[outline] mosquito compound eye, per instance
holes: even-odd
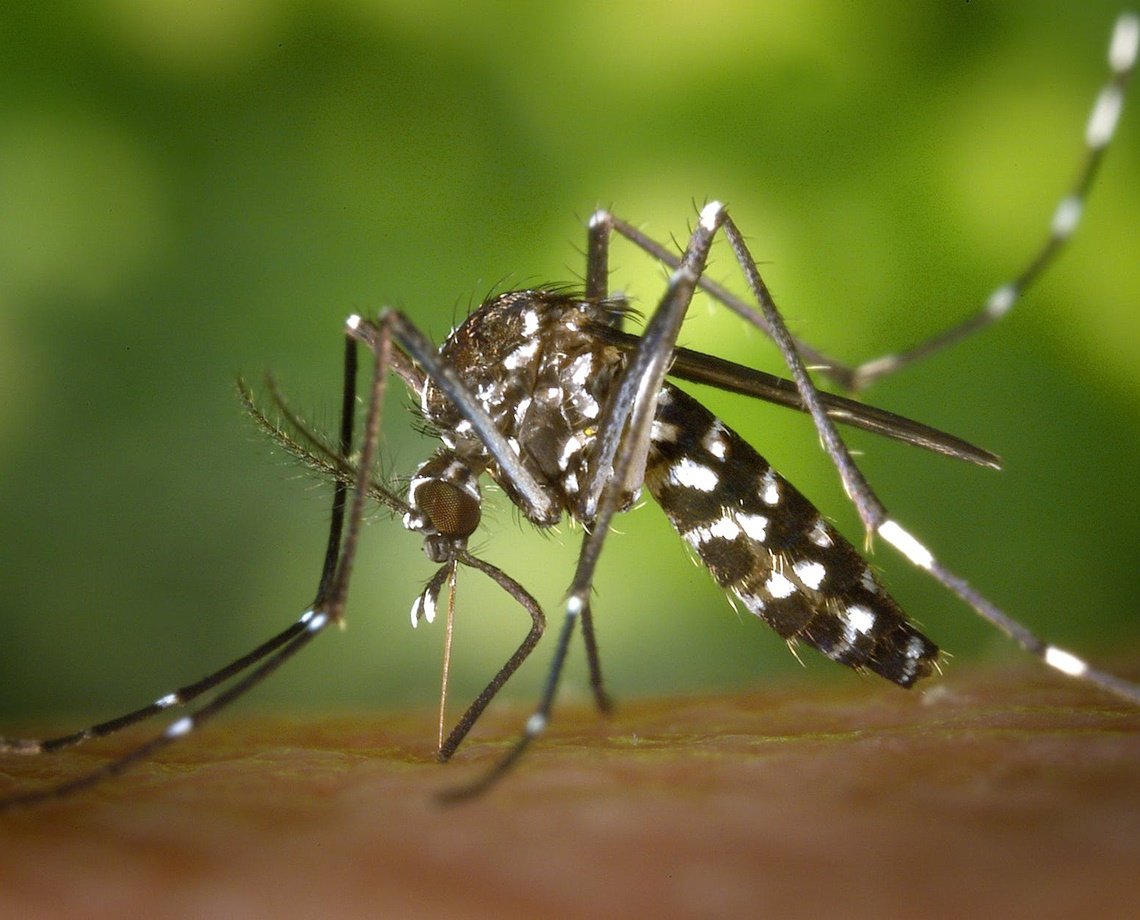
[[[447,451],[441,451],[423,463],[411,481],[408,500],[415,510],[422,514],[436,533],[451,538],[466,538],[478,527],[481,517],[481,496],[476,478],[470,469]]]
[[[446,481],[435,479],[422,483],[415,493],[415,504],[429,519],[435,530],[440,534],[456,538],[468,537],[478,526],[481,514],[479,500],[464,490]]]

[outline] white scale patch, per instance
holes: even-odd
[[[908,678],[912,677],[917,667],[920,658],[923,652],[924,645],[920,638],[916,637],[912,637],[909,641],[904,654],[906,659],[904,667],[904,675]]]
[[[193,720],[191,716],[186,716],[168,725],[164,733],[165,737],[172,738],[180,737],[190,732],[193,727]]]
[[[511,352],[507,356],[503,361],[503,366],[509,370],[514,370],[524,366],[530,362],[537,352],[539,344],[538,339],[533,339],[521,345]]]
[[[519,367],[524,367],[530,363],[530,359],[535,357],[535,352],[538,351],[538,341],[534,340],[522,344],[503,359],[503,366],[509,371],[518,371]]]
[[[730,541],[734,540],[741,535],[741,529],[737,522],[726,514],[707,527],[702,526],[691,529],[683,534],[685,540],[697,550],[704,543],[714,538],[718,538]]]
[[[774,506],[778,504],[780,500],[779,488],[775,472],[769,468],[765,473],[761,481],[760,488],[760,493],[762,501],[767,505]]]
[[[871,610],[861,605],[853,605],[846,610],[845,623],[856,632],[864,635],[869,633],[875,624],[876,618]]]
[[[763,599],[757,595],[734,590],[735,594],[748,610],[754,614],[759,615],[765,608],[765,603]]]
[[[484,407],[490,414],[494,414],[497,407],[503,400],[503,384],[500,382],[487,382],[478,387],[475,394],[476,398],[482,403]]]
[[[722,461],[727,456],[728,444],[723,424],[717,419],[702,440],[702,446],[710,453]]]
[[[917,566],[928,570],[932,568],[934,560],[933,556],[915,537],[905,530],[893,520],[887,520],[878,529],[879,534],[886,540],[893,545]]]
[[[522,314],[523,324],[522,332],[525,336],[533,336],[538,330],[540,325],[538,313],[533,310],[527,310]]]
[[[765,542],[767,535],[766,530],[770,519],[761,515],[739,512],[735,516],[736,521],[748,537],[757,542],[761,543]]]
[[[712,233],[717,228],[720,217],[724,207],[722,203],[714,200],[706,205],[702,208],[699,219],[702,227]]]
[[[578,386],[585,386],[590,377],[593,370],[593,355],[587,352],[576,358],[571,364],[569,369],[571,381]]]
[[[1045,650],[1044,659],[1047,664],[1068,675],[1075,677],[1081,677],[1088,669],[1088,665],[1083,661],[1069,652],[1054,646],[1050,646]]]
[[[1119,86],[1114,84],[1104,87],[1095,104],[1086,129],[1086,144],[1095,150],[1106,146],[1113,136],[1123,105],[1123,94]]]
[[[860,582],[863,588],[870,593],[879,593],[880,587],[875,580],[873,575],[869,569],[864,569],[860,577]]]
[[[434,622],[437,608],[437,599],[434,592],[428,591],[423,593],[423,611],[424,617],[429,624]]]
[[[1140,20],[1135,13],[1127,13],[1120,16],[1116,23],[1110,45],[1109,56],[1110,67],[1117,73],[1121,73],[1129,69],[1135,64],[1140,43]]]
[[[1122,73],[1130,68],[1133,64],[1137,63],[1137,52],[1140,48],[1140,17],[1132,13],[1126,13],[1117,19],[1112,42],[1108,47],[1108,62],[1115,73]]]
[[[678,440],[679,430],[678,426],[672,423],[659,421],[655,419],[652,423],[651,428],[651,440],[663,443],[674,443]]]
[[[593,419],[599,416],[599,406],[587,386],[594,369],[593,355],[587,353],[581,355],[572,362],[569,369],[571,387],[569,391],[569,400],[574,409],[585,418]]]
[[[715,489],[719,481],[716,472],[708,467],[697,463],[688,458],[682,458],[670,468],[669,478],[674,484],[709,493]]]
[[[844,623],[844,640],[850,646],[854,645],[859,635],[868,635],[875,624],[875,616],[871,610],[861,605],[853,605],[845,610]]]
[[[783,599],[792,595],[796,590],[796,586],[780,572],[773,571],[765,584],[765,589],[774,599]]]
[[[596,401],[587,394],[583,394],[581,400],[575,400],[575,406],[585,418],[596,419],[599,414],[599,407]]]
[[[814,544],[822,548],[830,548],[833,544],[833,540],[822,518],[818,518],[808,534],[808,539]]]
[[[793,565],[794,572],[804,585],[813,590],[817,590],[821,585],[826,574],[826,568],[818,561],[800,560]]]
[[[425,515],[418,512],[413,511],[407,513],[403,516],[402,521],[404,528],[410,531],[421,531],[427,528],[429,522]]]
[[[1080,221],[1082,210],[1082,202],[1079,197],[1069,196],[1060,201],[1056,209],[1051,226],[1051,230],[1054,236],[1062,239],[1072,235]]]
[[[559,469],[564,472],[568,469],[573,459],[582,450],[582,444],[576,435],[571,434],[567,439],[563,447],[559,460]]]
[[[985,308],[990,317],[999,318],[1009,312],[1017,298],[1018,292],[1014,284],[1010,283],[1002,286],[993,291],[987,300]]]

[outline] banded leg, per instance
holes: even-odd
[[[590,596],[597,563],[614,515],[628,506],[641,484],[649,452],[651,425],[680,326],[704,269],[713,238],[726,214],[718,201],[704,206],[686,250],[618,383],[616,393],[600,421],[597,442],[590,463],[590,476],[581,496],[580,520],[590,521],[566,601],[563,624],[540,702],[511,749],[475,782],[445,791],[440,798],[446,802],[457,802],[483,793],[503,777],[547,726],[575,626],[580,618],[585,632],[593,630]],[[590,651],[591,671],[597,666],[596,645]]]
[[[237,677],[241,677],[196,710],[171,722],[163,732],[98,768],[53,786],[0,798],[0,810],[21,805],[28,805],[76,792],[118,774],[185,735],[264,680],[320,633],[343,609],[348,572],[357,538],[362,501],[355,501],[347,535],[342,545],[347,503],[347,486],[341,478],[336,478],[329,534],[315,601],[295,623],[255,649],[204,678],[157,699],[154,703],[119,717],[64,736],[48,739],[0,739],[0,753],[40,754],[53,752],[90,740],[106,736],[174,708],[185,706],[212,690]],[[340,455],[346,457],[351,453],[355,396],[356,345],[347,338],[340,438]],[[362,456],[361,479],[357,491],[368,489],[372,459],[366,450]]]
[[[531,616],[532,626],[514,653],[500,668],[459,719],[449,734],[444,738],[444,713],[449,653],[445,651],[445,663],[440,708],[440,732],[437,759],[441,762],[448,761],[496,694],[528,657],[542,636],[545,626],[545,617],[538,602],[516,581],[499,568],[463,550],[458,550],[448,562],[440,568],[413,603],[410,616],[414,628],[422,621],[434,622],[442,590],[449,590],[449,601],[453,600],[456,567],[461,564],[482,572],[492,579]]]
[[[1140,34],[1140,17],[1133,13],[1124,13],[1116,20],[1108,51],[1110,79],[1097,95],[1085,129],[1083,158],[1072,185],[1056,205],[1046,239],[1013,279],[996,287],[974,315],[906,351],[884,355],[853,366],[836,359],[798,339],[794,339],[798,352],[806,362],[843,389],[859,392],[880,379],[953,344],[999,321],[1054,262],[1078,227],[1089,192],[1115,131],[1123,106],[1125,88],[1136,64]],[[663,263],[675,268],[680,264],[679,256],[626,222],[606,212],[600,212],[590,223],[603,222],[607,233],[612,230]],[[765,317],[758,315],[752,305],[711,279],[702,277],[697,284],[705,292],[770,336],[772,332]]]
[[[1123,106],[1126,85],[1135,66],[1140,38],[1140,17],[1133,13],[1124,13],[1116,20],[1108,51],[1110,78],[1096,98],[1085,129],[1083,158],[1071,187],[1062,197],[1055,208],[1046,239],[1014,278],[994,289],[978,312],[959,323],[902,352],[883,355],[852,368],[834,364],[824,372],[849,390],[860,391],[879,379],[955,344],[1002,319],[1056,259],[1078,227],[1089,191],[1115,132]]]
[[[738,229],[727,215],[723,218],[723,228],[751,290],[759,303],[781,353],[791,372],[802,400],[812,417],[824,447],[838,471],[844,486],[864,525],[869,543],[872,535],[877,534],[975,610],[978,614],[1048,665],[1068,675],[1085,680],[1133,703],[1140,703],[1140,685],[1092,667],[1072,653],[1043,641],[991,602],[959,576],[942,565],[922,543],[888,515],[887,510],[861,473],[827,413],[781,316]]]

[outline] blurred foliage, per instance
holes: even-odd
[[[730,203],[794,329],[827,351],[856,360],[902,346],[969,313],[1034,250],[1076,165],[1087,111],[1106,74],[1103,52],[1117,6],[1103,2],[608,3],[311,2],[312,0],[8,3],[0,13],[0,712],[12,721],[55,710],[107,715],[197,677],[292,621],[312,596],[324,544],[329,492],[265,446],[239,410],[231,379],[274,368],[297,408],[329,430],[336,421],[343,317],[397,303],[437,339],[490,289],[580,278],[585,216],[600,202],[662,238],[683,237],[699,203],[714,196]],[[1132,99],[1073,248],[1001,327],[875,388],[869,398],[1001,452],[1007,470],[992,474],[868,437],[851,437],[890,508],[950,564],[1032,628],[1093,655],[1138,648],[1136,471],[1140,468],[1140,258],[1140,111]],[[692,566],[658,510],[626,516],[603,561],[595,604],[604,666],[618,695],[776,680],[801,670],[777,638],[730,608],[707,574]],[[430,569],[414,537],[378,513],[361,552],[346,635],[326,637],[256,696],[263,705],[372,706],[435,698],[442,630],[408,628],[407,609]],[[793,414],[718,393],[707,400],[851,534],[859,530],[809,426]],[[526,617],[472,573],[463,573],[456,635],[454,701],[477,690],[525,633]],[[478,549],[519,577],[555,616],[578,543],[574,530],[542,539],[501,501],[488,514]],[[875,557],[900,600],[956,660],[981,652],[1014,658],[1018,651],[886,548]],[[684,343],[777,370],[773,348],[700,299]],[[614,253],[614,283],[651,308],[664,273],[626,247]],[[405,474],[430,450],[401,411],[387,418],[386,467]],[[511,688],[529,699],[550,655],[546,642]],[[807,653],[812,677],[854,678]],[[718,252],[712,274],[740,287],[726,251]],[[566,691],[583,693],[583,669],[576,651]]]

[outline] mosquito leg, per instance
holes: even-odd
[[[244,671],[296,638],[305,628],[299,621],[253,650],[207,676],[161,697],[152,703],[131,712],[67,735],[46,739],[20,739],[0,738],[0,753],[38,754],[55,752],[80,743],[107,736],[159,714],[171,708],[188,704],[205,693]],[[330,533],[317,594],[318,599],[322,596],[334,571],[345,507],[345,487],[337,481],[335,486]],[[355,399],[353,383],[356,370],[356,351],[354,342],[347,339],[345,361],[345,405],[350,413]],[[351,449],[352,415],[342,415],[341,448],[345,456]]]
[[[80,791],[121,773],[136,763],[148,758],[158,751],[186,735],[265,679],[315,637],[328,623],[328,616],[308,611],[295,626],[292,638],[254,669],[199,709],[172,722],[162,733],[127,753],[71,780],[46,788],[18,794],[0,799],[0,811],[13,807],[28,805],[65,796]]]
[[[1108,53],[1111,78],[1097,96],[1086,127],[1084,156],[1071,187],[1057,204],[1046,239],[1022,270],[1010,281],[997,287],[989,296],[980,311],[960,323],[905,351],[876,358],[854,368],[832,367],[825,372],[830,375],[835,372],[847,378],[843,383],[850,389],[861,390],[881,378],[954,344],[1000,320],[1011,310],[1015,303],[1040,277],[1063,249],[1078,226],[1089,190],[1115,132],[1123,104],[1125,87],[1135,65],[1140,37],[1140,18],[1131,12],[1117,18]]]
[[[374,367],[359,458],[359,469],[348,514],[346,531],[336,561],[330,564],[329,559],[337,555],[330,535],[329,552],[319,594],[322,609],[335,621],[342,621],[349,583],[363,525],[365,505],[369,494],[373,467],[378,449],[380,423],[392,350],[390,334],[386,326],[370,327],[378,333],[367,340],[374,353]],[[346,373],[346,390],[342,407],[342,449],[346,442],[351,449],[351,430],[355,404],[354,392],[350,395]],[[350,339],[360,339],[364,320],[356,314],[347,319],[346,330]],[[343,497],[341,519],[343,520]]]
[[[537,601],[520,585],[497,567],[467,553],[458,556],[459,561],[488,575],[521,606],[525,609],[532,619],[532,625],[527,635],[514,653],[500,669],[459,720],[439,750],[438,758],[442,763],[450,758],[488,705],[501,688],[529,656],[543,634],[545,627],[545,617]]]
[[[586,297],[598,299],[609,297],[608,277],[609,273],[609,250],[613,224],[613,217],[607,210],[599,209],[591,216],[588,225],[586,286]],[[605,691],[597,640],[591,612],[587,609],[582,619],[583,636],[592,692],[599,711],[606,714],[612,711],[612,700]],[[622,313],[616,313],[611,319],[610,325],[620,331],[622,324]]]
[[[347,502],[347,487],[341,479],[335,479],[329,535],[314,606],[320,605],[326,596],[336,573]],[[358,357],[357,342],[346,335],[345,346],[339,449],[341,458],[348,458],[352,451]]]
[[[174,721],[159,735],[97,769],[53,787],[0,799],[0,809],[63,796],[81,790],[119,773],[189,732],[265,679],[325,628],[331,616],[323,608],[338,567],[339,550],[346,508],[346,486],[338,480],[335,484],[329,536],[315,600],[310,608],[291,626],[250,652],[197,682],[185,686],[133,712],[69,735],[42,741],[27,739],[0,739],[0,753],[45,753],[111,734],[173,707],[186,705],[203,694],[244,672],[245,676],[222,691],[197,710]],[[342,457],[351,453],[355,404],[356,343],[350,337],[346,341],[340,446]]]
[[[1140,686],[1092,667],[1071,653],[1043,641],[998,608],[961,578],[942,565],[927,548],[888,515],[887,511],[859,470],[820,402],[819,395],[768,290],[738,229],[727,215],[723,217],[723,229],[751,288],[767,320],[774,339],[790,369],[804,404],[811,414],[824,446],[840,474],[844,487],[861,516],[869,540],[876,533],[970,606],[981,616],[1046,664],[1071,676],[1081,678],[1131,702],[1140,703]]]
[[[173,708],[187,704],[208,691],[247,669],[292,640],[305,628],[298,621],[247,654],[196,682],[184,686],[161,697],[152,703],[131,712],[67,735],[44,739],[16,738],[0,738],[0,753],[37,754],[52,753],[78,744],[110,735]]]
[[[568,614],[564,621],[555,650],[555,655],[549,670],[547,680],[539,705],[527,721],[524,731],[504,756],[494,763],[491,768],[473,782],[446,790],[439,794],[439,801],[445,804],[453,804],[479,796],[495,785],[518,761],[529,746],[546,728],[558,683],[564,665],[577,616]]]
[[[760,306],[770,334],[780,351],[796,385],[804,406],[813,419],[824,447],[836,466],[847,494],[855,505],[868,536],[877,530],[882,521],[886,519],[886,510],[866,481],[837,432],[822,403],[821,396],[810,377],[793,339],[777,309],[770,293],[742,236],[731,219],[725,215],[723,229],[749,285]]]
[[[1057,205],[1046,241],[1013,280],[996,287],[980,311],[958,325],[907,351],[870,360],[856,367],[832,358],[801,340],[795,339],[797,350],[805,361],[839,386],[849,390],[861,390],[877,380],[987,327],[1008,313],[1016,301],[1042,274],[1064,247],[1077,227],[1088,192],[1115,130],[1123,104],[1124,90],[1135,65],[1140,34],[1140,16],[1125,12],[1116,21],[1108,53],[1111,78],[1096,99],[1085,131],[1085,155],[1072,187]],[[607,227],[666,265],[675,268],[681,263],[678,255],[619,218],[608,215]],[[757,315],[751,305],[711,279],[702,277],[697,285],[715,299],[771,336],[772,332],[765,318]]]
[[[600,711],[610,711],[611,704],[603,686],[589,597],[596,565],[613,514],[625,506],[642,481],[649,442],[649,431],[657,399],[669,365],[681,323],[689,307],[698,280],[702,277],[711,244],[724,212],[718,201],[705,206],[683,257],[658,308],[654,312],[618,388],[618,392],[602,422],[595,456],[591,461],[592,477],[583,496],[583,519],[595,522],[583,541],[582,553],[567,604],[567,616],[580,616],[591,674],[591,684]],[[595,213],[590,230],[608,225],[615,219],[603,211]],[[622,455],[617,454],[620,440]]]
[[[604,715],[613,712],[613,702],[605,687],[600,662],[599,650],[591,610],[587,609],[583,614],[582,619],[583,638],[589,671],[591,689],[598,711]]]
[[[652,419],[680,327],[705,266],[713,238],[726,214],[721,204],[714,201],[704,207],[685,252],[624,373],[601,422],[595,456],[591,460],[591,474],[584,495],[582,519],[593,521],[583,540],[574,578],[566,600],[563,624],[540,703],[511,749],[474,783],[445,792],[442,799],[451,803],[483,793],[508,773],[534,739],[545,731],[577,620],[581,619],[585,627],[591,620],[589,600],[597,563],[614,514],[627,504],[645,466]]]
[[[605,216],[608,227],[656,259],[676,270],[682,264],[682,258],[619,217],[607,212]],[[754,325],[767,335],[772,336],[766,320],[750,303],[732,293],[726,288],[701,274],[696,285],[716,300]],[[829,368],[842,365],[811,346],[797,339],[797,349],[814,366]]]
[[[600,208],[591,217],[587,226],[587,265],[585,283],[585,293],[588,298],[597,300],[608,296],[609,250],[612,224],[609,212]]]

